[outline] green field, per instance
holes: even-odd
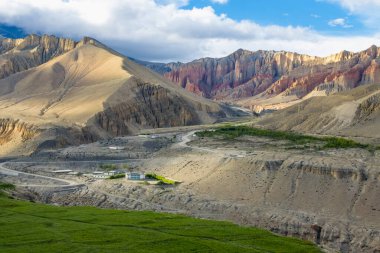
[[[216,137],[218,136],[227,139],[234,139],[238,137],[245,136],[252,136],[263,137],[278,140],[285,140],[297,145],[313,144],[319,149],[360,148],[364,149],[373,150],[380,148],[369,145],[356,142],[352,140],[339,137],[321,137],[299,134],[300,133],[271,130],[256,128],[245,126],[223,126],[225,127],[220,127],[213,130],[208,130],[195,133],[199,137]]]
[[[293,252],[320,252],[318,248],[306,241],[278,236],[266,231],[254,228],[240,227],[227,222],[221,222],[198,219],[177,215],[146,212],[97,209],[92,207],[58,207],[11,199],[3,195],[0,198],[0,252],[89,252],[93,253],[98,252]]]

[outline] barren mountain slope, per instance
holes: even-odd
[[[137,129],[145,128],[178,126],[202,123],[210,123],[221,117],[228,116],[218,104],[196,96],[178,88],[160,76],[126,59],[92,39],[86,38],[72,50],[40,66],[10,76],[0,80],[0,114],[2,119],[10,119],[0,126],[0,136],[10,135],[11,129],[17,130],[19,135],[24,136],[22,125],[35,129],[34,133],[22,138],[24,140],[46,133],[45,129],[60,128],[61,143],[76,141],[94,140],[101,137],[114,136],[135,133]],[[11,143],[4,138],[3,145]],[[57,135],[50,131],[48,135]],[[75,138],[69,136],[75,134]]]
[[[339,93],[324,97],[313,97],[304,101],[300,104],[294,105],[288,108],[274,113],[263,118],[259,123],[265,127],[283,130],[293,130],[297,131],[327,134],[333,134],[355,136],[380,138],[380,105],[380,85],[365,85],[352,90]]]

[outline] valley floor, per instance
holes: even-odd
[[[80,205],[122,209],[147,210],[185,214],[196,217],[220,220],[228,220],[238,224],[261,227],[280,234],[297,237],[317,243],[326,251],[357,252],[373,252],[380,249],[380,169],[380,152],[363,149],[317,149],[307,146],[295,146],[285,140],[275,140],[259,137],[240,137],[234,140],[227,140],[223,138],[199,138],[194,135],[196,129],[178,129],[157,134],[118,138],[108,141],[56,150],[41,152],[30,159],[21,159],[8,161],[0,165],[0,180],[10,182],[19,186],[17,196],[47,203],[71,206]],[[137,171],[147,173],[154,173],[182,182],[175,186],[148,185],[142,182],[123,179],[107,180],[97,180],[85,175],[72,176],[68,175],[58,175],[52,172],[61,169],[68,169],[85,174],[99,169],[99,165],[104,163],[113,164],[127,164]],[[122,150],[110,150],[114,146],[123,146]]]

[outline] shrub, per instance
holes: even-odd
[[[158,185],[173,185],[177,184],[177,182],[173,180],[168,179],[162,176],[155,174],[147,174],[144,176],[148,179],[155,179],[159,181]]]
[[[369,145],[358,143],[352,140],[336,137],[328,137],[323,139],[327,142],[326,143],[324,146],[326,148],[369,148]]]
[[[8,183],[6,183],[0,182],[0,190],[13,190],[15,189],[15,185]]]
[[[6,183],[0,182],[0,196],[2,196],[7,195],[4,193],[8,190],[13,190],[15,189],[15,185],[8,183]]]
[[[110,179],[114,179],[125,178],[125,174],[123,173],[119,174],[118,174],[110,176],[109,180]]]

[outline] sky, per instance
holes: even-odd
[[[0,0],[0,34],[9,35],[9,30],[19,32],[18,27],[26,33],[49,34],[80,40],[84,36],[89,36],[128,56],[143,60],[164,62],[177,61],[185,62],[204,57],[223,57],[240,48],[251,50],[282,50],[320,56],[325,56],[345,50],[354,51],[364,50],[374,44],[380,45],[380,0],[179,0],[9,0]]]

